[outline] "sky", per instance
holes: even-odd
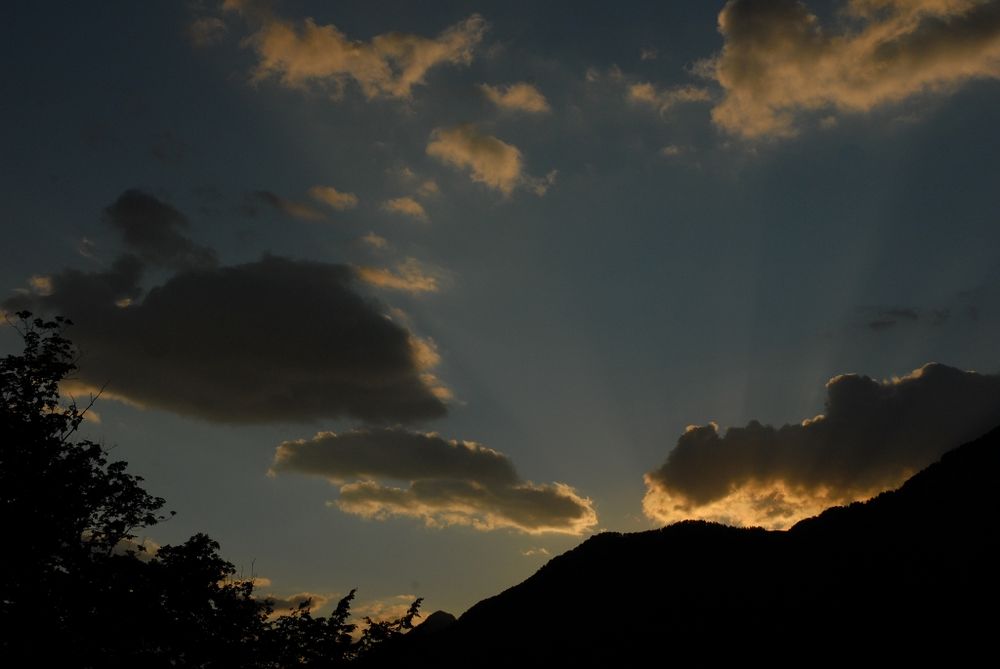
[[[221,542],[223,555],[278,601],[310,594],[319,608],[358,587],[358,613],[390,614],[422,595],[426,609],[456,612],[527,577],[546,561],[599,531],[640,531],[690,517],[780,529],[818,511],[893,487],[946,451],[1000,423],[1000,235],[995,206],[1000,177],[1000,2],[971,0],[872,0],[625,3],[207,1],[5,6],[2,91],[3,311],[70,316],[81,362],[63,394],[84,399],[101,391],[84,434],[104,444],[177,514],[139,536],[154,545],[179,542],[201,530]],[[3,327],[0,351],[18,351],[14,330]]]

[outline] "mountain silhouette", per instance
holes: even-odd
[[[785,531],[738,528],[700,521],[685,521],[657,530],[630,534],[602,533],[552,560],[524,582],[475,605],[451,625],[386,646],[378,664],[399,660],[410,666],[512,666],[526,661],[570,664],[666,662],[696,658],[702,661],[765,658],[782,664],[910,658],[931,651],[946,651],[952,660],[985,651],[993,656],[1000,588],[997,477],[1000,467],[1000,432],[1000,428],[950,452],[896,489],[864,502],[832,508]]]

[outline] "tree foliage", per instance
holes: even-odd
[[[79,667],[236,667],[276,669],[280,667],[332,667],[364,656],[379,644],[410,629],[421,600],[417,600],[403,618],[391,621],[366,620],[367,626],[355,640],[356,626],[348,622],[354,591],[342,599],[329,617],[313,617],[308,601],[291,614],[276,616],[268,599],[255,596],[253,580],[235,579],[236,568],[219,555],[219,544],[203,533],[195,535],[181,545],[161,547],[153,556],[135,541],[136,531],[164,520],[164,500],[144,491],[141,477],[129,473],[125,462],[111,461],[101,444],[76,437],[94,398],[85,407],[61,397],[58,386],[76,371],[76,350],[64,334],[71,321],[59,318],[45,320],[20,311],[12,325],[23,339],[23,353],[0,358],[0,520],[7,536],[7,549],[0,552],[0,655],[12,666],[33,666],[40,663]]]

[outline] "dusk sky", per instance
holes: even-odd
[[[85,435],[101,441],[178,514],[142,537],[159,546],[204,531],[222,544],[222,554],[279,600],[310,592],[320,605],[358,587],[356,614],[396,612],[415,598],[456,614],[530,575],[549,559],[598,531],[641,531],[688,517],[781,529],[810,514],[893,487],[946,451],[1000,423],[1000,232],[996,205],[1000,179],[1000,1],[882,0],[595,3],[193,1],[18,4],[4,7],[2,108],[3,310],[70,317],[68,336],[82,350],[78,374],[63,392],[84,400],[103,386]],[[1,352],[18,351],[18,337],[2,327]]]

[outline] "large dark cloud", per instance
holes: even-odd
[[[682,435],[664,465],[646,475],[647,491],[644,506],[648,516],[665,521],[696,517],[781,527],[830,505],[863,498],[897,484],[950,449],[976,437],[1000,423],[1000,376],[963,371],[939,364],[929,364],[905,377],[882,381],[852,374],[839,376],[829,381],[825,415],[777,428],[754,421],[720,434],[715,425],[692,426]]]
[[[438,417],[446,412],[429,369],[438,360],[431,347],[385,315],[386,309],[356,291],[356,272],[350,266],[269,256],[243,265],[185,268],[145,293],[139,286],[144,264],[136,255],[123,255],[109,270],[89,273],[71,269],[47,277],[45,292],[18,294],[2,304],[7,312],[22,309],[67,316],[76,323],[69,334],[83,352],[75,385],[78,390],[104,387],[107,396],[215,421],[242,423],[301,421],[348,416],[368,421],[403,422]],[[171,242],[172,235],[128,237],[134,230],[161,229],[176,232],[172,208],[130,191],[108,210],[130,247],[153,256],[154,240]],[[139,210],[153,212],[154,222],[148,226],[139,216]]]
[[[278,447],[272,472],[290,471],[319,475],[336,480],[372,477],[402,480],[454,478],[467,478],[498,485],[516,483],[518,479],[510,460],[500,453],[472,442],[446,440],[434,433],[424,434],[395,429],[357,430],[341,434],[321,432],[311,439],[285,442]]]
[[[341,484],[339,498],[335,503],[341,510],[368,518],[384,518],[395,515],[420,518],[430,525],[463,524],[486,530],[509,528],[529,533],[554,532],[580,534],[596,524],[596,515],[591,502],[564,484],[537,484],[520,479],[511,461],[504,455],[473,442],[442,439],[438,434],[425,434],[395,429],[357,430],[342,434],[321,432],[311,439],[285,442],[278,447],[271,473],[294,472],[321,476]],[[406,488],[382,485],[376,479],[390,479],[410,482]]]
[[[214,266],[217,262],[216,253],[211,249],[197,245],[183,234],[188,226],[187,218],[173,206],[139,190],[131,189],[126,191],[111,205],[105,209],[105,220],[120,233],[124,244],[145,262],[174,269],[183,269]]]

